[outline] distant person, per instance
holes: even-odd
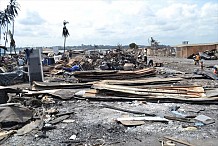
[[[147,56],[144,56],[144,61],[146,65],[147,63]]]
[[[215,70],[213,71],[216,76],[218,76],[218,65],[214,65],[213,69]]]
[[[24,66],[25,61],[21,58],[18,58],[18,66]]]
[[[204,67],[204,63],[202,59],[200,62],[200,67],[202,71]]]
[[[73,53],[71,49],[69,52],[69,59],[73,59],[72,58]]]
[[[29,61],[30,51],[27,47],[24,51],[25,53],[25,63],[27,64]]]
[[[195,65],[199,65],[199,63],[200,59],[201,59],[199,54],[196,54],[195,57]]]
[[[153,60],[149,60],[148,65],[148,67],[153,67]]]
[[[63,62],[68,62],[68,58],[66,54],[62,54],[61,60],[65,61]]]

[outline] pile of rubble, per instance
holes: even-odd
[[[146,54],[145,49],[126,49],[128,50],[122,49],[116,49],[112,51],[105,51],[104,53],[100,53],[98,52],[94,54],[90,54],[78,55],[70,59],[66,61],[68,62],[58,61],[57,64],[61,64],[62,66],[71,67],[74,65],[78,65],[78,63],[81,67],[81,70],[91,70],[95,69],[108,70],[134,70],[141,69],[147,66],[148,64],[147,65],[148,62]],[[56,65],[55,68],[56,69],[60,69],[60,65]]]
[[[28,74],[27,70],[24,66],[20,66],[18,62],[18,56],[14,55],[16,56],[10,57],[12,56],[5,56],[0,58],[0,85],[2,85],[4,86],[16,84],[26,82],[28,81]],[[20,55],[20,58],[24,56],[22,55]]]
[[[208,60],[217,60],[218,58],[218,54],[216,50],[207,50],[209,51],[202,52],[198,52],[199,56],[200,54],[201,59]],[[194,54],[190,56],[189,55],[188,59],[193,59],[193,57],[197,54]]]
[[[180,71],[165,67],[155,67],[149,64],[142,51],[130,50],[118,50],[104,55],[99,54],[91,55],[78,55],[72,59],[67,58],[63,58],[52,65],[43,66],[45,75],[45,82],[34,81],[31,85],[22,86],[0,86],[0,121],[1,129],[0,136],[1,144],[13,144],[18,145],[22,143],[26,145],[32,145],[36,144],[43,145],[59,145],[63,144],[76,145],[124,145],[135,140],[139,141],[134,145],[139,145],[140,141],[148,144],[144,135],[154,132],[153,137],[158,135],[158,144],[163,146],[176,145],[194,145],[189,140],[182,140],[185,137],[180,130],[189,131],[207,130],[216,127],[217,123],[217,117],[218,91],[218,84],[216,80],[212,80],[201,74],[188,73],[184,71]],[[65,72],[62,67],[71,68],[77,64],[80,71],[73,71],[68,74],[68,78],[75,81],[70,83],[62,76]],[[197,110],[195,107],[204,107],[204,104],[214,109],[209,108]],[[217,138],[217,131],[211,132],[215,135],[212,137]],[[26,140],[22,141],[18,140],[21,135]],[[203,139],[203,135],[200,134],[199,138]],[[202,85],[202,81],[209,84]],[[149,131],[149,126],[154,128]],[[132,64],[130,67],[125,64]],[[175,131],[179,136],[174,135]],[[178,127],[173,130],[173,126]],[[213,112],[208,111],[211,109]],[[183,136],[181,140],[180,136]]]

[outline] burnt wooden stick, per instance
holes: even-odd
[[[176,117],[172,116],[174,117],[170,116],[165,116],[163,117],[169,120],[179,121],[183,122],[192,123],[194,122],[190,120],[191,119],[180,117]]]
[[[155,114],[143,112],[138,111],[134,111],[120,108],[105,104],[102,104],[104,107],[112,109],[121,111],[135,114],[143,114],[149,116],[157,116]]]
[[[195,146],[187,142],[177,139],[171,137],[165,136],[164,137],[164,138],[178,143],[188,146]]]

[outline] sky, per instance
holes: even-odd
[[[36,47],[63,46],[64,40],[62,33],[64,20],[68,21],[67,28],[70,34],[66,41],[66,46],[83,45],[115,45],[119,44],[123,45],[127,45],[133,42],[140,45],[149,45],[149,38],[152,37],[161,44],[168,45],[177,45],[182,43],[182,41],[189,41],[190,44],[203,43],[211,43],[218,42],[218,0],[16,0],[20,5],[20,11],[18,11],[18,15],[15,19],[15,32],[14,37],[17,47],[25,47],[23,46]],[[9,2],[9,0],[0,0],[0,10],[4,10]],[[4,44],[4,43],[2,38],[0,44]],[[8,29],[12,29],[10,25]]]

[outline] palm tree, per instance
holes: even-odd
[[[7,26],[7,31],[8,29],[8,24],[10,23],[11,15],[8,14],[8,9],[4,9],[6,10],[0,12],[0,27],[3,28],[6,26]],[[5,42],[5,46],[6,48],[7,37],[7,33],[3,33],[6,35],[4,36]],[[0,56],[1,54],[1,49],[0,51]],[[5,54],[6,49],[4,52]]]
[[[4,27],[8,24],[6,23],[10,23],[10,18],[9,13],[8,15],[6,8],[4,11],[0,11],[0,26],[2,27]]]
[[[16,1],[17,0],[10,0],[10,3],[5,10],[0,12],[0,31],[1,29],[1,28],[6,26],[7,28],[6,27],[5,40],[5,48],[6,46],[7,41],[8,27],[8,23],[9,25],[11,21],[13,22],[12,35],[14,35],[14,18],[18,15],[19,5]],[[0,38],[1,40],[1,36],[0,34]],[[0,32],[1,34],[1,30]],[[4,53],[6,53],[5,51]]]
[[[20,10],[19,5],[16,1],[17,0],[10,0],[10,4],[8,5],[7,6],[6,10],[9,16],[10,21],[12,21],[12,33],[10,32],[9,34],[11,39],[10,46],[10,54],[11,52],[11,48],[13,47],[16,55],[15,44],[15,42],[13,37],[14,35],[14,19],[18,14],[18,10]],[[7,39],[8,29],[8,24],[11,22],[7,23],[7,31],[6,35],[5,48],[6,46]]]
[[[8,4],[7,7],[4,11],[6,12],[4,12],[5,16],[4,14],[5,18],[5,19],[9,19],[5,22],[7,22],[6,25],[6,30],[4,38],[5,38],[5,48],[8,41],[7,37],[8,33],[8,24],[10,24],[10,21],[12,18],[11,19],[12,15],[10,15],[9,6]],[[4,56],[6,54],[6,50],[4,50]]]
[[[19,3],[16,2],[16,0],[10,0],[10,4],[8,8],[10,10],[8,10],[10,15],[12,16],[11,19],[12,17],[11,21],[12,19],[12,33],[14,36],[14,19],[18,14],[18,10],[20,10],[20,7]]]
[[[0,44],[1,42],[1,36],[2,26],[3,24],[2,25],[3,21],[2,23],[2,17],[3,13],[4,12],[0,11]],[[0,50],[0,57],[1,55],[1,48]]]
[[[16,55],[16,48],[15,50],[16,45],[15,44],[15,40],[14,40],[12,32],[9,30],[10,42],[10,54],[12,54],[12,48],[14,48],[14,51]]]
[[[63,23],[64,27],[63,25],[63,30],[62,35],[64,38],[64,52],[65,54],[65,50],[66,38],[70,35],[67,28],[66,27],[67,22],[68,23],[70,23],[64,20]]]

